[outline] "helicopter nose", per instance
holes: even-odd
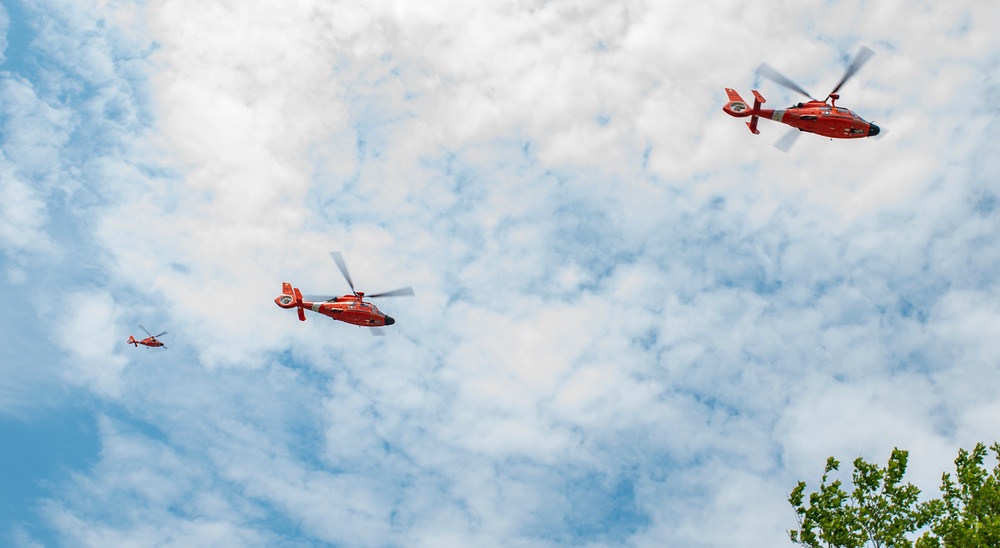
[[[876,125],[872,123],[869,128],[868,135],[869,137],[878,135],[880,132],[880,128]]]
[[[395,319],[390,316],[386,315],[385,317],[384,315],[384,325],[392,325],[395,323]]]

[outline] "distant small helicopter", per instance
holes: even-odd
[[[766,63],[761,63],[756,73],[785,87],[809,97],[810,101],[794,105],[783,110],[767,110],[759,108],[766,101],[757,90],[752,90],[755,100],[753,108],[749,108],[747,104],[734,89],[726,88],[729,101],[722,109],[731,116],[742,118],[750,115],[751,119],[747,124],[752,133],[759,134],[757,127],[759,116],[789,125],[794,128],[774,145],[778,148],[787,152],[802,132],[808,132],[831,138],[850,139],[877,136],[881,130],[876,124],[867,122],[849,109],[835,105],[836,100],[840,98],[838,91],[875,53],[870,49],[864,46],[848,67],[844,75],[824,101],[813,98],[809,93]]]
[[[153,335],[140,324],[139,326],[148,336],[147,338],[140,340],[136,340],[131,334],[127,342],[128,344],[132,344],[137,348],[139,344],[146,346],[147,348],[152,347],[160,347],[167,348],[164,343],[163,343],[157,338],[167,334],[167,330],[156,335]]]
[[[286,282],[282,283],[282,294],[274,300],[279,307],[287,309],[296,308],[301,322],[306,320],[304,311],[308,309],[340,321],[364,327],[372,327],[372,334],[379,336],[383,335],[380,326],[386,326],[395,324],[395,319],[381,312],[374,304],[364,301],[365,293],[356,291],[340,252],[332,252],[331,255],[351,289],[352,294],[337,296],[302,295],[299,289]],[[370,298],[397,296],[411,296],[415,294],[410,286],[390,291],[366,295]]]

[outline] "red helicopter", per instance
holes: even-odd
[[[757,74],[772,80],[785,87],[808,97],[810,101],[794,105],[782,110],[769,110],[759,108],[766,101],[757,90],[752,90],[755,100],[752,110],[735,90],[726,88],[729,101],[722,109],[731,116],[742,118],[750,115],[751,119],[747,124],[752,133],[759,134],[757,127],[759,117],[767,118],[793,127],[794,128],[774,145],[782,151],[787,151],[797,139],[801,132],[808,132],[831,138],[850,139],[878,136],[881,130],[878,125],[866,121],[850,110],[834,104],[840,97],[837,91],[875,54],[870,48],[863,47],[848,67],[841,80],[823,102],[814,98],[809,93],[766,63],[762,63],[757,70]]]
[[[274,300],[278,306],[286,309],[297,308],[298,316],[301,321],[306,321],[305,310],[308,309],[340,321],[364,327],[372,327],[372,334],[379,336],[383,335],[380,326],[386,326],[395,324],[395,319],[381,312],[374,304],[364,301],[365,293],[356,291],[340,252],[332,252],[331,255],[351,289],[352,294],[337,296],[302,295],[299,289],[286,282],[282,283],[282,294]],[[370,298],[397,296],[411,296],[415,294],[410,286],[391,291],[367,295]]]
[[[147,338],[140,340],[136,340],[131,334],[127,342],[128,344],[132,344],[137,348],[139,344],[146,346],[147,348],[152,347],[161,347],[166,348],[165,344],[158,340],[157,338],[167,334],[167,330],[156,335],[153,335],[140,324],[139,326],[148,336]]]

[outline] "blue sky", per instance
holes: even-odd
[[[797,480],[817,482],[827,456],[885,461],[894,446],[911,450],[909,478],[931,496],[960,448],[997,440],[1000,312],[996,146],[1000,11],[984,2],[791,2],[767,8],[724,1],[678,6],[652,2],[249,2],[3,1],[0,17],[0,264],[2,277],[0,419],[0,537],[5,545],[176,545],[249,544],[365,546],[781,546],[796,521],[785,499]],[[771,147],[785,130],[764,120],[759,137],[720,111],[728,86],[748,97],[755,86],[775,108],[800,100],[752,73],[764,59],[816,94],[833,85],[862,44],[877,54],[841,92],[840,103],[889,130],[884,139],[836,142],[805,134],[788,155]],[[313,314],[305,324],[272,303],[284,280],[315,294],[348,291],[328,255],[342,250],[359,290],[376,291],[411,285],[417,296],[377,303],[398,322],[381,338]],[[167,335],[168,350],[136,349],[123,343],[141,324]]]

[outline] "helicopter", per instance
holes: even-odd
[[[332,257],[353,293],[341,296],[315,295],[302,295],[301,291],[287,282],[282,282],[282,294],[274,300],[279,307],[286,309],[297,308],[299,321],[306,321],[305,310],[308,309],[336,320],[363,327],[371,327],[373,335],[380,336],[384,334],[379,327],[394,325],[395,319],[381,312],[374,304],[364,301],[365,293],[356,290],[340,252],[331,252]],[[394,290],[366,295],[369,298],[400,296],[411,296],[415,294],[410,286]]]
[[[139,326],[148,336],[147,338],[140,340],[136,340],[131,334],[126,342],[134,345],[137,349],[139,344],[146,346],[147,348],[154,347],[160,347],[167,348],[164,343],[158,340],[157,338],[167,334],[167,330],[156,335],[152,335],[149,331],[140,324]]]
[[[823,101],[816,99],[801,87],[766,63],[762,63],[755,73],[809,98],[807,102],[794,105],[782,110],[760,109],[765,100],[757,90],[752,90],[755,99],[753,108],[749,108],[747,103],[734,89],[726,88],[729,101],[723,108],[724,112],[738,118],[751,117],[747,125],[752,133],[759,134],[757,127],[759,118],[766,118],[788,125],[793,128],[774,145],[781,150],[787,152],[803,131],[831,138],[850,139],[879,136],[881,129],[877,125],[865,120],[847,108],[835,106],[840,96],[837,91],[875,54],[870,48],[863,47],[851,62],[840,81]]]

